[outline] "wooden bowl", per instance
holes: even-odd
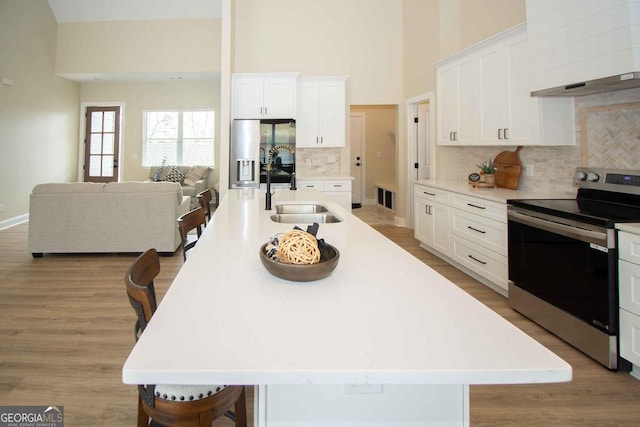
[[[301,282],[313,281],[322,279],[330,275],[337,265],[340,257],[339,251],[333,245],[325,244],[326,248],[322,251],[319,263],[306,265],[298,264],[290,264],[272,260],[266,255],[265,251],[266,243],[260,247],[259,254],[261,262],[270,273],[277,277],[287,280]]]

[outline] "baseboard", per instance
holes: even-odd
[[[11,218],[10,218],[6,220],[0,221],[0,230],[3,230],[14,226],[20,224],[27,222],[28,222],[29,218],[29,214],[26,214]]]

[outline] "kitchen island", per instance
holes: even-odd
[[[128,384],[240,384],[257,385],[255,420],[257,426],[396,426],[468,425],[468,385],[558,382],[570,381],[572,370],[567,363],[349,212],[314,190],[278,190],[273,197],[273,206],[287,202],[321,202],[342,219],[341,223],[321,224],[317,235],[340,250],[340,263],[330,276],[317,282],[291,282],[271,276],[261,264],[257,250],[272,235],[292,229],[293,225],[271,222],[272,211],[265,211],[264,193],[256,189],[229,190],[198,243],[164,297],[156,313],[123,367],[123,381]]]

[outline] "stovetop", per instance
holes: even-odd
[[[587,168],[577,168],[574,178],[574,182],[579,188],[575,199],[532,199],[508,200],[510,205],[564,218],[610,228],[621,222],[640,222],[640,171]]]

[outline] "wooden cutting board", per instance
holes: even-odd
[[[495,179],[497,187],[512,189],[517,189],[522,167],[521,161],[519,157],[519,153],[523,146],[518,146],[515,151],[505,151],[498,154],[494,160],[494,164],[497,169]]]

